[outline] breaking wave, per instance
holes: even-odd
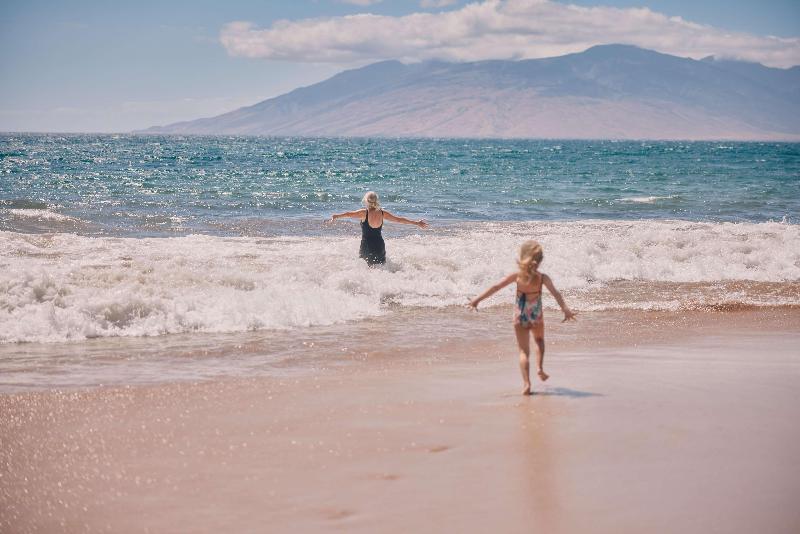
[[[166,238],[85,237],[67,233],[45,234],[0,233],[0,342],[50,342],[110,336],[148,336],[187,332],[232,332],[262,329],[285,329],[332,324],[390,313],[399,308],[429,307],[442,308],[458,305],[515,269],[516,252],[522,240],[535,238],[544,244],[545,258],[542,268],[564,293],[571,306],[577,310],[716,308],[800,305],[800,226],[786,223],[703,223],[676,221],[593,221],[465,224],[446,230],[387,238],[388,264],[371,270],[357,256],[357,237],[327,236],[261,238],[196,235]],[[510,302],[509,289],[488,301],[487,306]],[[545,307],[555,306],[549,296]]]

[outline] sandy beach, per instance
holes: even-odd
[[[0,534],[317,534],[800,534],[800,73],[800,2],[671,2],[512,0],[241,2],[55,2],[0,3],[0,166]]]
[[[364,532],[756,532],[791,533],[800,529],[800,513],[793,504],[800,489],[800,426],[800,312],[790,309],[664,315],[649,331],[633,326],[654,318],[620,313],[604,322],[585,317],[576,325],[551,324],[547,368],[552,380],[534,384],[535,396],[522,397],[511,333],[431,341],[427,352],[413,347],[407,355],[383,345],[346,365],[284,377],[234,378],[125,387],[78,388],[6,394],[0,397],[0,529],[4,532],[306,532],[329,531]],[[474,315],[475,325],[500,319],[500,311]],[[567,328],[585,329],[571,343],[559,342]],[[617,321],[617,331],[602,327]]]

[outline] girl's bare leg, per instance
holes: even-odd
[[[543,381],[545,381],[549,378],[548,374],[544,372],[543,365],[545,347],[544,338],[540,338],[536,337],[535,341],[537,348],[537,374],[539,378]]]
[[[523,395],[531,395],[531,388],[529,367],[530,341],[530,330],[515,324],[515,332],[519,349],[519,357],[520,369],[524,384]]]
[[[544,325],[543,324],[535,326],[533,333],[537,351],[537,375],[542,381],[546,381],[550,377],[544,372],[543,363],[545,350],[544,331]]]

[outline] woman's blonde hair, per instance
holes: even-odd
[[[530,240],[523,243],[520,249],[518,264],[519,268],[519,277],[522,282],[526,283],[532,281],[534,274],[537,270],[543,259],[543,249],[540,243],[534,240]]]
[[[369,209],[379,209],[380,205],[377,193],[373,191],[368,191],[364,196],[362,200],[363,204]]]

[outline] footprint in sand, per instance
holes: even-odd
[[[331,509],[326,509],[320,510],[321,515],[326,519],[331,520],[341,520],[351,516],[355,515],[355,511],[346,509],[329,508]]]
[[[401,479],[400,475],[388,473],[383,473],[379,474],[375,474],[369,475],[369,478],[376,480],[384,480],[391,481]]]

